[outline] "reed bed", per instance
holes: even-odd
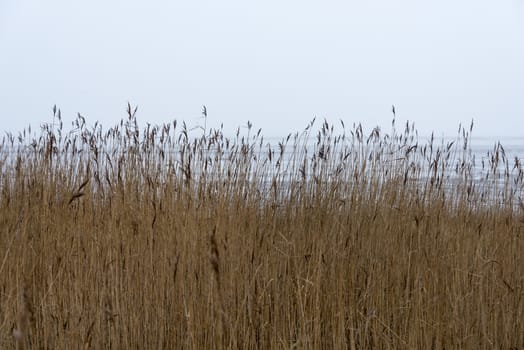
[[[394,121],[387,133],[378,128],[365,133],[360,125],[334,127],[328,123],[310,124],[304,130],[272,144],[250,125],[228,139],[221,130],[193,129],[176,123],[140,128],[133,109],[128,105],[128,116],[107,131],[97,124],[89,127],[80,114],[70,130],[64,130],[59,110],[54,110],[53,123],[44,125],[37,133],[28,128],[17,135],[5,135],[0,146],[0,349],[468,349],[524,349],[524,210],[522,206],[523,171],[519,158],[509,159],[500,143],[481,160],[474,157],[470,147],[471,129],[460,128],[455,142],[420,141],[413,124],[398,131]]]

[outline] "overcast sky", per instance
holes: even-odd
[[[498,136],[518,136],[524,134],[524,2],[520,0],[360,1],[231,0],[151,1],[0,0],[0,130],[16,131],[29,124],[36,126],[52,120],[52,107],[56,103],[68,124],[78,111],[92,124],[96,120],[109,127],[124,117],[127,102],[138,106],[139,122],[161,123],[178,119],[193,125],[198,123],[202,104],[208,108],[208,126],[224,125],[227,131],[251,122],[267,136],[278,136],[302,130],[314,116],[334,122],[343,119],[346,125],[361,121],[366,128],[378,125],[389,131],[392,105],[397,107],[397,119],[414,121],[421,133],[454,134],[460,122],[468,124],[475,119],[475,135]]]

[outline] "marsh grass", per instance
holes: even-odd
[[[422,144],[412,124],[398,131],[394,122],[388,133],[376,128],[368,134],[359,126],[335,128],[325,122],[316,127],[313,122],[303,131],[271,145],[251,126],[228,139],[221,130],[192,130],[174,123],[140,129],[130,105],[127,118],[106,131],[98,123],[89,128],[80,114],[70,131],[65,132],[57,109],[53,123],[44,125],[36,135],[29,128],[16,136],[6,135],[0,146],[0,348],[191,349],[269,349],[273,348],[340,349],[524,349],[524,211],[521,207],[522,169],[519,159],[510,160],[499,143],[482,160],[473,158],[470,145],[471,129],[460,128],[456,141],[438,144],[433,138]]]

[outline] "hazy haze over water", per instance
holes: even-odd
[[[92,124],[96,119],[108,128],[124,116],[127,101],[139,106],[138,118],[142,124],[186,120],[190,125],[199,123],[201,105],[206,105],[209,111],[208,126],[225,125],[225,131],[231,133],[249,120],[266,135],[282,135],[302,130],[313,117],[324,118],[335,124],[341,118],[347,123],[362,122],[367,131],[379,124],[384,130],[391,122],[391,105],[396,105],[398,121],[413,120],[421,134],[453,135],[459,123],[467,124],[475,118],[474,135],[498,138],[502,135],[519,136],[524,128],[524,95],[524,7],[521,0],[479,0],[424,2],[410,0],[392,1],[280,1],[248,2],[239,0],[174,2],[168,1],[103,1],[77,2],[61,0],[2,0],[0,4],[0,130],[16,131],[30,124],[36,126],[52,119],[51,107],[59,105],[67,124],[79,111]]]

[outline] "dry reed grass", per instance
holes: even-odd
[[[65,133],[57,109],[53,124],[44,125],[37,136],[30,129],[4,138],[0,147],[0,348],[189,349],[299,349],[524,349],[524,264],[523,211],[519,206],[523,182],[520,160],[510,161],[499,143],[483,162],[473,159],[469,143],[471,129],[460,128],[456,142],[447,144],[419,143],[414,127],[408,124],[403,132],[382,133],[377,127],[367,137],[359,125],[335,135],[333,127],[324,122],[315,133],[314,124],[272,146],[250,128],[228,140],[220,130],[202,130],[201,136],[192,136],[185,124],[179,129],[175,123],[138,129],[134,110],[129,106],[127,119],[107,131],[97,124],[89,128],[80,114],[71,131]]]

